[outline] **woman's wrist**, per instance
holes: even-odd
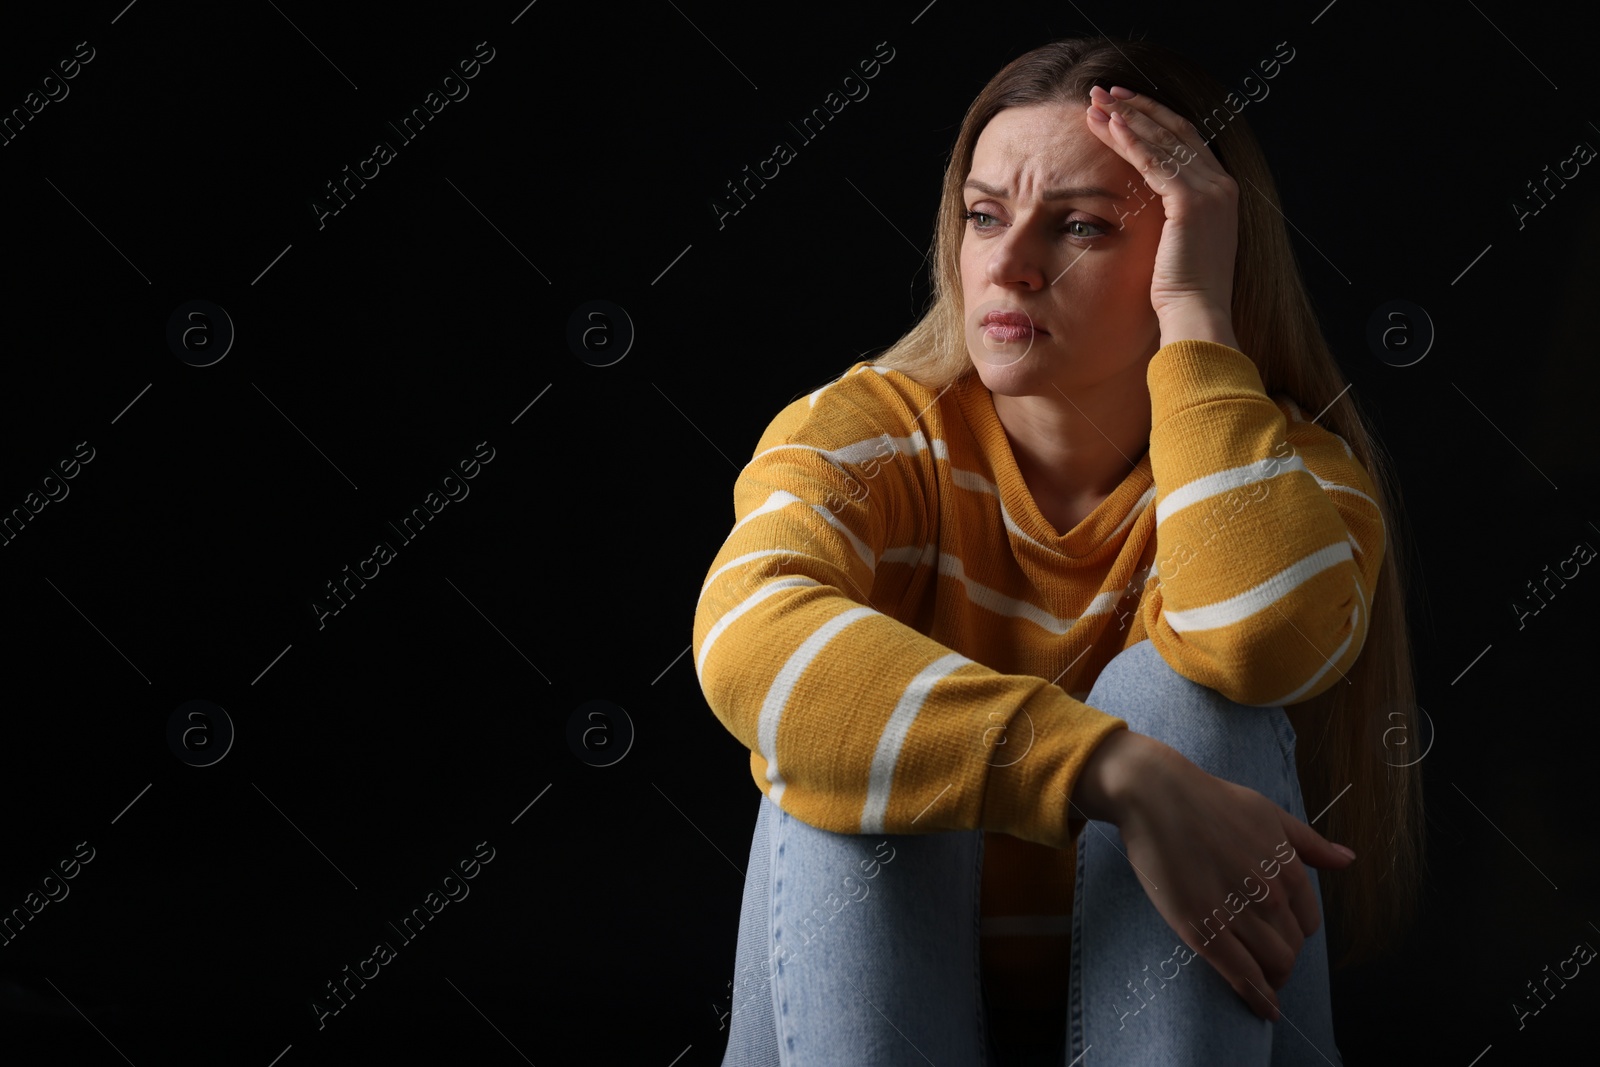
[[[1158,317],[1161,347],[1180,340],[1204,340],[1219,343],[1238,349],[1238,343],[1232,327],[1231,315],[1222,309],[1213,307],[1194,307],[1174,310]]]
[[[1072,801],[1078,812],[1087,818],[1120,826],[1126,818],[1141,790],[1151,785],[1171,748],[1154,738],[1122,728],[1110,734],[1093,750],[1079,775],[1073,791]]]

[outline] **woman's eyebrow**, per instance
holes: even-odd
[[[1111,200],[1121,199],[1120,196],[1098,186],[1070,186],[1045,191],[1040,198],[1046,201],[1066,199],[1097,198]],[[963,188],[971,188],[991,196],[1004,200],[1010,198],[1008,191],[974,179],[970,179],[964,183]]]

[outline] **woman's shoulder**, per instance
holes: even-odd
[[[1289,394],[1278,392],[1268,396],[1285,416],[1285,441],[1276,446],[1272,458],[1289,469],[1303,469],[1325,488],[1349,488],[1375,501],[1377,493],[1371,472],[1342,435],[1317,421],[1322,416],[1311,414]]]
[[[944,418],[949,391],[934,390],[898,370],[874,365],[871,361],[860,360],[818,388],[789,402],[770,422],[762,436],[756,452],[787,443],[805,443],[828,449],[839,449],[888,437],[898,441],[922,434],[924,441],[934,437]]]
[[[1318,423],[1292,396],[1284,392],[1269,393],[1269,398],[1286,418],[1286,434],[1291,440],[1298,439],[1302,441],[1322,443],[1328,445],[1348,458],[1354,458],[1353,453],[1345,439],[1334,431]]]

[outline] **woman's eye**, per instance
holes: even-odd
[[[1104,228],[1087,220],[1071,219],[1065,223],[1068,235],[1081,239],[1092,239],[1105,234]],[[975,231],[984,232],[998,228],[998,220],[993,216],[980,211],[968,210],[961,215],[962,220],[971,223]],[[1087,227],[1097,232],[1090,233],[1076,232],[1070,228],[1075,226]]]

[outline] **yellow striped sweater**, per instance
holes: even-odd
[[[1105,663],[1146,637],[1177,672],[1248,706],[1295,705],[1341,682],[1362,648],[1383,549],[1383,522],[1368,473],[1339,436],[1309,420],[1290,396],[1267,396],[1255,365],[1242,352],[1215,342],[1188,340],[1164,345],[1147,364],[1153,418],[1148,447],[1117,488],[1071,531],[1056,532],[1029,495],[988,390],[974,371],[937,393],[901,373],[862,362],[775,415],[734,484],[735,525],[710,566],[695,612],[692,647],[701,688],[713,713],[749,751],[757,788],[807,824],[843,834],[893,834],[986,830],[982,899],[986,970],[1065,978],[1076,838],[1086,822],[1067,801],[1094,746],[1127,723],[1082,702]],[[1017,949],[1001,963],[996,938]],[[1005,1000],[1026,1000],[1025,981]],[[1062,1003],[1064,984],[1043,1002]]]

